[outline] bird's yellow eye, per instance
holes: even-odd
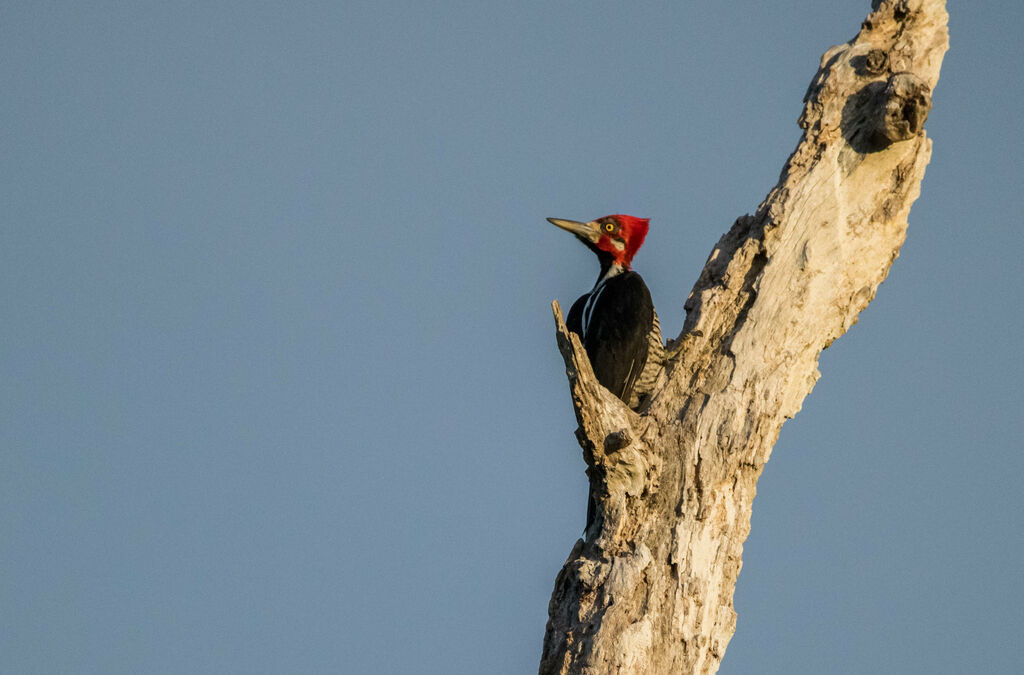
[[[610,233],[614,231],[615,227],[613,223],[609,222],[604,224],[604,229],[605,231]]]

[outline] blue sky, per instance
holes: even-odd
[[[713,244],[738,215],[755,210],[797,141],[801,97],[824,50],[853,36],[870,3],[600,2],[4,3],[0,10],[0,219],[0,672],[203,672],[518,673],[535,671],[553,579],[583,526],[587,486],[547,303],[573,301],[596,277],[593,256],[544,217],[587,219],[619,211],[653,219],[646,247],[636,256],[669,336],[681,329],[683,302]],[[1019,673],[1024,596],[1022,379],[1020,125],[1024,5],[995,2],[969,9],[951,2],[951,43],[927,126],[935,148],[901,257],[858,324],[821,357],[822,378],[797,417],[787,424],[761,479],[735,602],[740,619],[720,673]]]

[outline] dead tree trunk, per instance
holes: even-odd
[[[818,378],[818,355],[853,324],[886,276],[904,240],[910,206],[917,197],[932,145],[922,130],[948,41],[945,0],[876,0],[856,39],[826,51],[808,90],[799,123],[805,132],[778,181],[754,215],[740,217],[714,248],[685,305],[687,317],[680,337],[668,345],[671,355],[662,381],[647,409],[636,414],[597,383],[578,337],[566,331],[559,306],[554,304],[559,349],[564,358],[579,426],[577,434],[590,473],[598,478],[602,531],[591,540],[577,542],[554,583],[540,673],[715,673],[735,628],[733,597],[757,481],[785,420],[794,416]]]

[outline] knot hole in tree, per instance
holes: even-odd
[[[848,98],[843,110],[841,126],[843,137],[856,152],[866,154],[884,150],[894,143],[911,139],[921,133],[932,104],[930,87],[913,73],[902,72],[891,75],[886,81],[873,81]],[[874,69],[884,69],[883,52],[880,57],[874,50],[863,57],[861,62],[853,64],[857,71],[867,73]]]

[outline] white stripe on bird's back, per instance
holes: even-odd
[[[606,282],[611,278],[625,271],[624,267],[617,265],[612,265],[609,269],[597,282],[589,295],[584,307],[581,325],[583,333],[582,337],[585,339],[593,311],[597,304],[601,293],[604,290]]]

